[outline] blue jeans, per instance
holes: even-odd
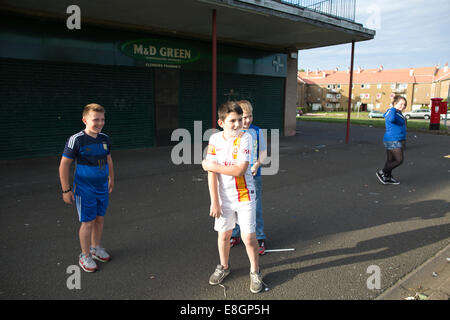
[[[258,240],[262,240],[266,238],[266,236],[264,232],[264,223],[262,215],[262,200],[261,196],[262,190],[262,176],[254,176],[253,179],[254,179],[254,183],[256,196],[255,200],[256,202],[256,239]],[[233,229],[232,236],[233,237],[240,237],[240,228],[238,224],[235,225],[237,226]]]

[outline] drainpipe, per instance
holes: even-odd
[[[447,101],[447,109],[445,114],[444,121],[445,128],[447,128],[447,123],[448,111],[448,107],[450,104],[450,81],[449,84],[448,92]]]
[[[217,88],[216,90],[217,84],[217,51],[216,18],[216,9],[213,9],[212,12],[212,128],[216,129],[216,117],[217,109],[216,111],[217,97]]]
[[[354,53],[355,41],[353,40],[352,39],[351,56],[351,60],[350,75],[349,94],[348,106],[347,119],[347,123],[346,140],[346,144],[350,143],[349,142],[349,135],[350,123],[351,109],[352,95],[353,75]]]

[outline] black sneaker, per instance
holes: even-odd
[[[400,183],[400,182],[391,176],[389,177],[387,177],[385,181],[385,184],[399,185]]]
[[[382,184],[387,184],[387,178],[383,171],[381,170],[380,170],[376,172],[376,175],[379,180]]]

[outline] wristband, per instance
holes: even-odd
[[[62,191],[63,195],[65,193],[67,193],[71,191],[73,190],[69,187],[69,189],[65,190]]]

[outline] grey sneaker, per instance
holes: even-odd
[[[228,269],[224,269],[223,265],[218,264],[214,272],[210,277],[209,280],[209,284],[212,285],[216,285],[220,284],[223,280],[230,272],[230,266],[228,266]]]
[[[95,272],[97,269],[97,265],[93,259],[92,258],[90,254],[85,254],[87,255],[81,254],[80,255],[79,260],[79,264],[82,269],[87,272]]]
[[[253,273],[255,272],[250,272],[250,291],[253,293],[260,293],[263,288],[262,274],[259,272]]]

